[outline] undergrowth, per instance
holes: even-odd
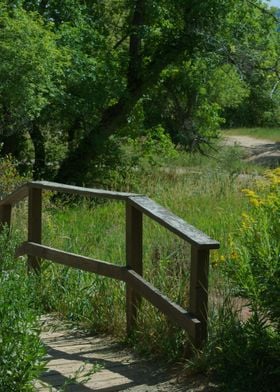
[[[229,149],[215,154],[215,159],[196,155],[182,154],[171,158],[168,166],[153,166],[153,171],[148,174],[144,169],[134,172],[135,180],[131,189],[148,195],[209,235],[225,244],[227,240],[227,233],[233,231],[241,213],[247,202],[241,195],[241,189],[250,182],[255,169],[244,166],[240,161],[240,149]],[[41,291],[41,297],[46,310],[53,310],[72,321],[81,323],[92,331],[98,331],[114,333],[121,337],[125,336],[125,288],[123,284],[109,279],[45,262],[43,266],[43,285]],[[44,215],[43,243],[64,250],[123,265],[125,264],[125,210],[123,204],[115,202],[76,200],[70,204],[60,201]],[[185,242],[148,218],[144,218],[144,277],[174,301],[187,309],[189,300],[190,248]],[[139,317],[137,330],[130,341],[140,351],[173,360],[180,357],[185,349],[186,335],[144,300]],[[222,284],[220,277],[215,273],[211,274],[212,286]],[[115,189],[123,190],[121,182]],[[241,180],[238,176],[240,172],[245,174]],[[213,264],[216,256],[215,252],[212,259]]]
[[[230,295],[221,308],[215,312],[211,320],[210,335],[204,351],[197,356],[197,363],[204,365],[204,370],[211,370],[225,391],[247,391],[274,392],[278,391],[280,375],[280,245],[280,168],[266,171],[262,179],[258,179],[254,187],[242,189],[248,201],[247,208],[242,212],[240,222],[234,233],[229,234],[228,246],[224,254],[219,256],[216,266],[223,273],[223,278],[231,289]],[[232,300],[238,298],[239,306]]]
[[[0,384],[0,391],[17,392],[33,391],[33,380],[38,377],[44,368],[45,362],[44,358],[45,354],[45,350],[40,340],[39,335],[40,329],[39,320],[38,303],[33,295],[36,284],[33,278],[27,275],[26,268],[23,263],[16,262],[14,256],[15,246],[18,241],[15,234],[13,238],[8,238],[8,231],[6,230],[0,234],[0,267],[1,271],[0,278]]]
[[[129,182],[125,183],[125,175],[114,174],[110,188],[144,193],[209,235],[221,242],[221,251],[213,251],[211,256],[210,277],[210,290],[209,337],[207,345],[188,363],[186,372],[202,372],[214,375],[224,391],[272,391],[280,368],[277,358],[279,351],[278,311],[279,287],[277,281],[279,262],[274,256],[279,255],[278,242],[279,219],[273,208],[278,205],[279,196],[272,198],[269,178],[276,173],[268,173],[260,194],[254,178],[263,174],[263,170],[245,164],[241,159],[241,151],[237,148],[229,148],[218,151],[210,150],[211,157],[181,153],[171,156],[165,165],[153,163],[152,170],[148,171],[148,166],[135,168],[129,175]],[[125,335],[125,288],[123,284],[106,278],[57,265],[45,261],[42,265],[42,278],[39,285],[34,282],[38,299],[45,312],[54,312],[94,332],[106,332],[113,333],[123,339]],[[76,198],[70,203],[48,194],[45,204],[43,219],[43,244],[122,265],[125,264],[125,210],[123,205],[117,202],[80,200]],[[144,277],[181,306],[188,308],[190,250],[188,245],[146,217],[144,223]],[[139,317],[137,327],[129,341],[138,351],[171,361],[182,359],[186,352],[186,335],[144,300]],[[244,301],[249,307],[251,318],[243,319],[232,298]],[[14,213],[19,229],[23,234],[25,225],[21,210]],[[269,210],[268,200],[275,206]],[[250,189],[247,198],[243,189]],[[270,229],[272,221],[275,228],[275,233]]]

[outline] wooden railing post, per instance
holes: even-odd
[[[201,321],[201,325],[195,336],[191,337],[195,346],[199,349],[207,339],[207,327],[208,305],[208,285],[209,263],[209,249],[200,249],[196,246],[192,245],[191,252],[191,266],[190,289],[190,311]]]
[[[6,225],[10,228],[11,221],[11,217],[12,207],[10,204],[5,204],[1,206],[0,207],[0,229],[1,231],[5,224]]]
[[[32,188],[32,186],[29,190],[28,209],[28,242],[32,242],[36,243],[41,244],[42,228],[42,190],[37,188]],[[32,256],[28,256],[28,266],[29,270],[34,270],[38,273],[40,270],[40,260],[36,257]]]
[[[143,222],[142,213],[127,202],[126,205],[126,263],[127,267],[132,269],[140,275],[143,275],[142,253],[143,229]],[[127,328],[127,333],[130,334],[135,326],[137,315],[137,311],[140,306],[141,296],[135,292],[131,286],[127,283],[126,290],[126,306]]]

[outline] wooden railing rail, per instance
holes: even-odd
[[[28,192],[29,184],[25,184],[14,191],[12,193],[1,200],[0,201],[0,206],[11,205],[11,206],[19,202],[28,196]]]
[[[125,275],[126,267],[112,264],[104,261],[98,260],[83,256],[63,251],[46,246],[35,243],[29,242],[25,242],[19,246],[16,251],[16,257],[24,255],[28,255],[42,259],[49,260],[64,265],[85,271],[95,273],[104,276],[116,279],[125,282]]]
[[[12,206],[28,195],[28,240],[19,246],[15,255],[28,255],[28,268],[40,272],[40,259],[44,259],[126,282],[126,300],[127,332],[131,333],[135,326],[142,296],[146,299],[171,319],[187,331],[194,345],[199,348],[207,338],[208,275],[209,265],[209,250],[219,248],[219,243],[186,222],[152,200],[145,196],[126,192],[115,192],[104,190],[79,187],[43,181],[35,181],[26,184],[4,199],[0,201],[0,225],[10,225]],[[121,266],[66,252],[42,245],[42,190],[47,190],[75,194],[90,197],[100,197],[123,201],[126,203],[126,266]],[[142,259],[143,247],[143,213],[191,244],[190,304],[189,311],[185,310],[171,301],[143,278],[143,263]]]
[[[149,198],[145,196],[138,196],[129,196],[128,198],[130,203],[137,209],[141,211],[148,216],[179,236],[180,237],[196,247],[207,249],[215,249],[219,248],[219,243],[209,237],[204,233],[187,223],[182,219]]]

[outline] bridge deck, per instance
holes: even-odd
[[[58,327],[58,323],[48,318],[41,336],[48,353],[47,358],[48,362],[47,366],[47,370],[36,383],[36,390],[42,392],[50,391],[54,392],[63,390],[64,391],[86,392],[95,391],[109,392],[110,391],[164,391],[168,392],[177,391],[186,391],[186,387],[178,386],[172,378],[172,374],[158,364],[150,361],[144,361],[134,355],[113,339],[106,336],[101,336],[93,337],[77,330]]]

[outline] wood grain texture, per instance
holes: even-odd
[[[26,242],[17,249],[16,255],[18,256],[26,254],[53,261],[57,263],[65,265],[82,270],[117,279],[126,282],[135,291],[146,299],[161,311],[174,322],[183,328],[186,329],[191,336],[195,336],[199,331],[201,324],[197,317],[192,315],[181,307],[171,301],[157,289],[150,284],[142,277],[134,271],[121,266],[116,265],[74,254],[61,251],[42,245]]]
[[[129,198],[129,202],[135,207],[156,221],[188,242],[200,248],[211,249],[215,249],[219,248],[220,244],[216,241],[212,239],[202,232],[186,222],[165,208],[155,202],[149,198],[145,196],[133,196]]]
[[[202,248],[213,249],[219,248],[219,242],[212,239],[205,234],[174,214],[147,197],[130,193],[109,191],[98,189],[86,188],[44,181],[34,181],[24,185],[10,195],[1,200],[0,201],[0,206],[6,204],[15,204],[27,196],[29,188],[35,188],[68,193],[84,195],[84,196],[109,198],[119,200],[127,200],[134,206],[182,238],[195,245]]]
[[[1,200],[0,201],[0,206],[8,204],[13,205],[22,200],[28,196],[28,188],[27,184],[25,184],[11,193],[11,194],[5,197]]]
[[[28,241],[31,242],[40,244],[42,235],[42,190],[40,189],[29,188],[28,205]],[[30,270],[34,270],[39,273],[40,267],[40,259],[35,255],[28,254],[28,266]]]
[[[109,191],[100,189],[80,187],[52,182],[44,181],[33,181],[28,184],[29,187],[42,189],[60,192],[62,192],[81,195],[81,196],[98,197],[113,199],[120,200],[126,200],[130,196],[136,195],[132,193],[120,192]]]
[[[208,285],[209,263],[209,250],[205,249],[199,249],[193,246],[192,245],[191,256],[191,265],[190,288],[190,311],[197,316],[201,323],[201,328],[198,334],[194,338],[196,347],[201,347],[207,338],[207,328],[208,306]]]
[[[208,271],[209,265],[209,250],[219,248],[219,243],[157,203],[145,196],[122,192],[114,192],[105,190],[79,187],[44,181],[33,181],[23,186],[4,199],[0,201],[0,222],[10,224],[12,205],[29,195],[28,210],[28,242],[24,244],[17,250],[17,254],[27,254],[29,267],[39,271],[41,258],[82,270],[117,279],[127,284],[126,291],[127,331],[131,332],[135,325],[142,295],[144,297],[171,319],[188,331],[196,346],[200,346],[207,336]],[[48,190],[68,193],[91,197],[99,197],[125,201],[126,205],[126,267],[116,265],[41,245],[42,225],[42,190]],[[143,270],[142,260],[143,214],[145,214],[192,245],[190,297],[190,313],[175,304],[142,278]]]
[[[6,225],[9,227],[10,227],[11,222],[12,206],[9,204],[4,204],[0,205],[0,231],[2,227]]]
[[[79,255],[62,251],[46,246],[30,242],[26,242],[19,247],[16,252],[17,257],[25,254],[56,262],[56,263],[79,269],[85,271],[92,272],[100,275],[109,277],[114,278],[118,280],[125,281],[125,273],[126,267],[119,266],[102,261]]]
[[[173,302],[159,291],[133,270],[127,270],[127,282],[131,284],[139,293],[157,308],[163,312],[164,314],[183,328],[193,335],[196,333],[197,329],[199,329],[201,324],[199,320],[181,307]]]
[[[126,207],[126,264],[127,268],[132,269],[140,275],[144,274],[143,273],[143,261],[142,263],[143,251],[142,249],[143,245],[143,220],[142,213],[129,204],[127,202]],[[127,333],[130,334],[133,330],[136,324],[137,317],[137,313],[141,303],[141,297],[137,291],[135,291],[133,286],[127,283],[126,288],[126,309],[127,329]]]
[[[91,336],[81,330],[73,329],[53,317],[45,316],[43,330],[41,338],[47,349],[47,369],[35,383],[35,391],[66,391],[83,392],[98,391],[103,392],[128,390],[133,391],[169,392],[182,391],[181,387],[176,387],[174,376],[166,367],[162,367],[161,363],[156,361],[149,361],[139,357],[126,348],[115,339],[106,335]],[[91,373],[86,378],[86,372],[91,372],[95,365],[96,371]],[[64,330],[59,331],[60,327]]]

